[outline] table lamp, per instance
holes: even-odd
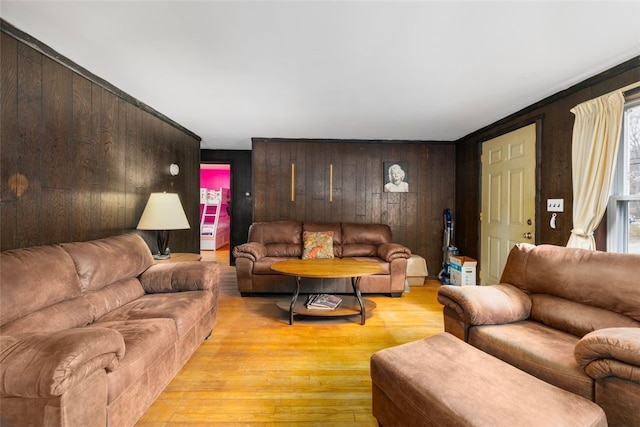
[[[177,193],[163,193],[151,193],[137,227],[140,230],[153,230],[157,231],[158,254],[154,255],[154,259],[166,259],[170,258],[170,253],[168,247],[170,230],[187,229],[191,228]]]

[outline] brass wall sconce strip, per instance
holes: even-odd
[[[294,202],[295,200],[295,164],[293,163],[291,163],[291,202]]]
[[[333,202],[333,166],[334,165],[330,164],[329,173],[329,185],[330,189],[329,196],[329,201],[330,203]]]

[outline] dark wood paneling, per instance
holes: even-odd
[[[42,109],[43,99],[42,56],[33,50],[22,44],[18,44],[18,60],[16,72],[18,76],[17,120],[19,131],[17,136],[18,140],[17,150],[13,152],[9,158],[16,176],[25,181],[25,187],[15,201],[16,210],[14,223],[16,227],[14,241],[16,246],[23,246],[36,239],[42,234],[42,206],[40,202],[42,195],[42,177],[40,168],[42,159],[42,148],[35,142],[43,140],[43,113]]]
[[[451,144],[430,142],[305,140],[253,138],[254,201],[254,221],[288,220],[324,222],[384,223],[390,225],[395,241],[403,244],[427,260],[431,276],[436,276],[441,269],[442,255],[443,210],[454,206],[455,147]],[[383,191],[386,171],[382,168],[385,161],[408,162],[409,193],[387,193]],[[295,200],[291,201],[291,162],[295,163]],[[333,202],[329,201],[330,165],[333,165]]]
[[[73,110],[71,146],[71,155],[72,163],[76,169],[76,177],[72,185],[71,216],[71,225],[70,232],[72,240],[77,241],[88,240],[88,230],[91,230],[92,218],[92,212],[91,193],[94,170],[91,163],[95,162],[94,149],[92,109],[92,86],[89,81],[77,75],[72,75],[73,83],[73,100],[72,104]],[[97,109],[96,113],[97,117],[101,112]]]
[[[56,54],[51,56],[36,48],[38,44],[31,38],[28,43],[8,32],[2,20],[0,90],[2,101],[0,114],[1,156],[0,216],[2,220],[0,242],[2,250],[53,243],[87,240],[134,231],[150,193],[157,191],[178,192],[185,208],[192,229],[172,232],[170,246],[174,252],[199,252],[199,234],[198,219],[200,138],[100,80],[80,73],[81,67],[66,67],[64,58]],[[155,251],[155,232],[139,232]],[[171,162],[181,166],[181,173],[176,177],[170,176],[168,169]]]
[[[2,55],[0,63],[0,189],[0,236],[4,236],[14,242],[17,238],[17,193],[21,194],[24,183],[22,177],[17,175],[17,164],[13,160],[19,147],[18,124],[18,77],[17,73],[18,67],[18,44],[16,40],[6,37],[0,37],[0,51]]]
[[[540,137],[538,148],[539,166],[537,172],[539,182],[536,233],[538,244],[546,243],[566,246],[572,226],[572,208],[571,145],[574,117],[570,110],[578,104],[621,88],[640,80],[640,56],[633,59],[526,108],[457,141],[456,146],[457,167],[456,171],[456,242],[462,253],[478,259],[479,249],[480,173],[480,149],[482,142],[505,133],[519,126],[539,120],[541,124]],[[555,230],[549,227],[549,215],[546,211],[546,202],[547,198],[563,198],[565,209],[557,218],[558,226]],[[596,232],[597,245],[599,249],[606,249],[606,237],[601,225]]]

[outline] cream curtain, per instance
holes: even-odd
[[[610,193],[615,167],[620,135],[620,131],[624,102],[624,96],[620,90],[583,103],[576,106],[571,111],[575,116],[575,120],[572,139],[573,218],[573,227],[567,246],[595,250],[595,242],[593,232],[603,217]]]

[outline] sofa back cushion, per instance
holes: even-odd
[[[342,258],[342,228],[340,223],[304,223],[302,227],[303,232],[333,232],[333,247],[334,257],[338,258]]]
[[[621,327],[640,327],[640,322],[618,313],[608,310],[550,295],[542,294],[534,294],[530,295],[532,305],[530,318],[553,328],[564,331],[579,337],[598,329]]]
[[[153,257],[147,245],[139,235],[133,234],[125,234],[84,242],[64,243],[60,245],[69,253],[75,264],[82,286],[83,292],[96,291],[110,284],[124,279],[136,277],[153,265]]]
[[[248,241],[261,243],[265,246],[269,257],[301,257],[302,253],[302,224],[298,222],[288,221],[273,221],[271,222],[257,222],[252,224],[249,229]]]
[[[389,226],[385,224],[368,224],[342,223],[342,257],[377,256],[377,249],[378,245],[392,242],[391,230]]]
[[[97,321],[110,312],[146,294],[139,279],[137,278],[126,278],[110,284],[98,290],[86,293],[83,297],[91,307],[92,318],[92,322]]]
[[[0,313],[0,325],[4,325],[37,311],[64,301],[80,296],[82,288],[72,259],[67,252],[57,245],[45,246],[17,249],[7,251],[0,253],[0,299],[2,306]]]
[[[635,275],[640,264],[640,255],[611,253],[549,245],[518,244],[511,251],[501,278],[502,283],[510,283],[530,294],[543,294],[555,296],[582,304],[615,312],[640,322],[640,289]]]
[[[87,326],[95,321],[92,308],[89,302],[81,296],[72,299],[60,302],[30,313],[2,326],[2,334],[13,335],[23,333],[50,332]]]
[[[2,334],[14,335],[19,333],[50,332],[67,329],[87,326],[95,322],[110,312],[144,295],[145,291],[137,278],[129,278],[115,282],[95,291],[91,291],[77,297],[54,304],[28,314],[2,326]]]

